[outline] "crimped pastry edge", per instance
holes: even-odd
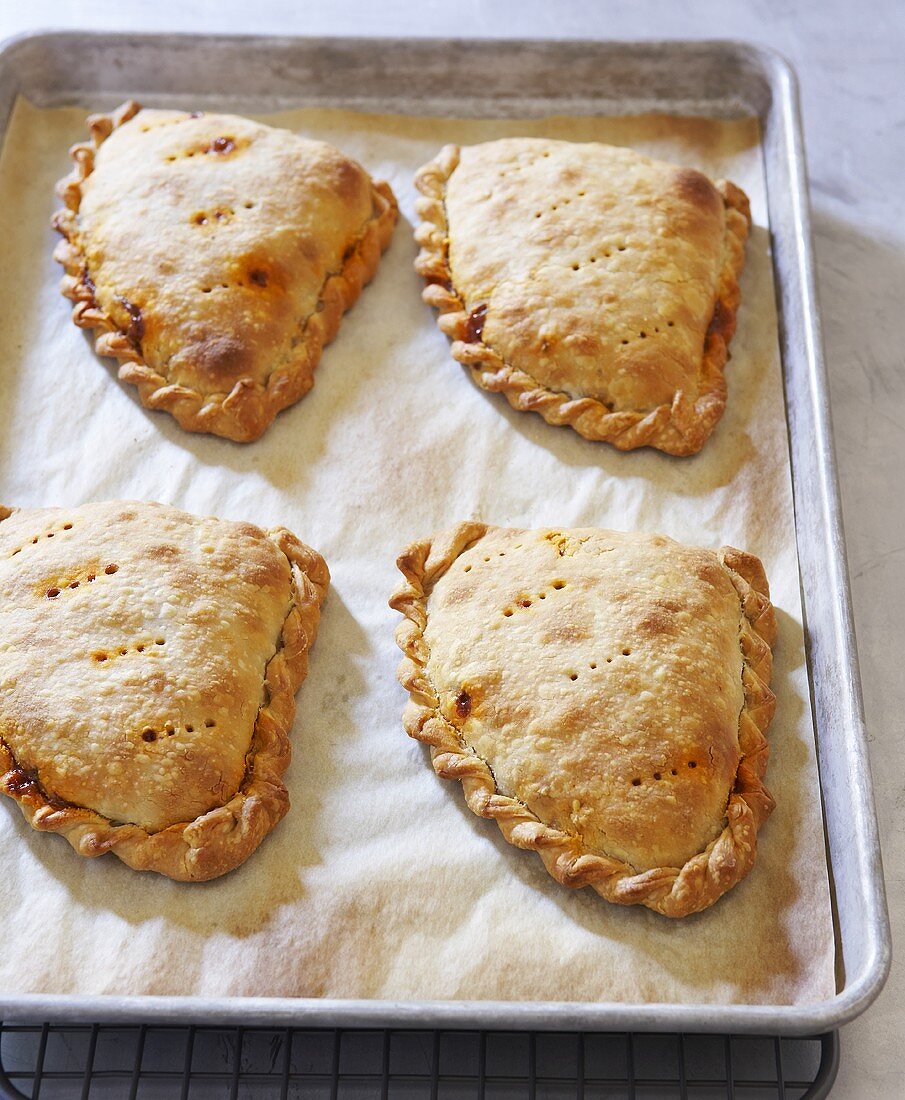
[[[264,671],[265,701],[258,710],[242,784],[230,801],[188,822],[177,823],[154,833],[134,824],[116,824],[91,809],[65,803],[48,795],[37,780],[22,781],[23,772],[5,741],[0,737],[0,791],[15,800],[29,824],[38,831],[60,833],[80,855],[91,858],[111,852],[133,869],[154,871],[178,881],[205,882],[235,869],[251,855],[289,809],[289,795],[281,779],[291,760],[289,733],[295,716],[295,694],[307,676],[309,650],[316,637],[322,604],[329,586],[329,571],[323,557],[283,527],[268,530],[266,534],[289,560],[292,577],[292,602],[281,629],[279,642]],[[0,522],[17,510],[0,506]]]
[[[530,375],[506,363],[498,353],[469,333],[469,315],[463,300],[456,291],[448,261],[448,227],[445,204],[446,184],[460,161],[460,146],[447,145],[415,174],[415,185],[422,195],[415,204],[421,221],[415,233],[420,249],[414,268],[428,282],[422,293],[423,300],[438,310],[438,326],[451,340],[451,355],[470,370],[474,379],[482,388],[503,394],[515,410],[538,412],[549,424],[569,426],[588,440],[608,442],[623,451],[649,446],[679,457],[700,452],[725,410],[727,391],[723,370],[729,358],[728,346],[735,329],[740,297],[739,278],[744,265],[744,249],[751,219],[748,198],[740,188],[726,180],[715,181],[726,210],[724,253],[713,314],[708,328],[700,372],[701,388],[694,402],[678,391],[671,405],[664,404],[647,411],[613,411],[598,399],[573,396],[549,389]]]
[[[477,816],[494,819],[508,843],[537,852],[549,874],[561,885],[574,888],[589,886],[609,902],[625,905],[641,904],[667,917],[683,917],[709,907],[747,875],[756,860],[757,831],[775,807],[774,800],[762,782],[770,751],[765,735],[775,711],[775,697],[769,687],[776,622],[762,563],[754,556],[731,547],[721,547],[718,556],[738,594],[743,621],[739,642],[743,660],[744,704],[740,713],[738,737],[741,756],[726,812],[727,823],[720,836],[680,868],[664,867],[639,873],[627,863],[588,852],[580,839],[543,823],[519,800],[499,793],[490,766],[466,747],[455,728],[445,719],[427,673],[429,650],[424,634],[428,618],[427,601],[435,583],[444,575],[460,554],[494,528],[480,522],[463,522],[454,528],[410,545],[396,561],[405,579],[391,597],[390,606],[404,615],[395,638],[404,655],[396,676],[410,696],[402,718],[408,735],[429,745],[433,767],[439,778],[460,780],[469,807]]]
[[[140,112],[142,106],[131,99],[109,114],[96,114],[88,117],[89,141],[74,144],[69,151],[74,164],[72,172],[57,183],[57,192],[66,205],[55,213],[50,224],[65,238],[57,245],[53,256],[66,270],[59,286],[64,296],[74,302],[71,319],[78,327],[94,330],[96,354],[118,360],[118,378],[136,386],[143,406],[168,411],[185,430],[213,434],[239,442],[250,442],[260,437],[279,412],[301,399],[313,387],[313,375],[324,347],[336,337],[342,317],[375,274],[383,251],[388,247],[398,216],[397,202],[388,182],[372,180],[372,200],[379,213],[368,221],[362,235],[339,272],[328,276],[321,289],[316,310],[300,324],[305,336],[293,352],[294,358],[272,370],[265,385],[239,379],[229,394],[205,394],[174,383],[145,362],[126,333],[96,303],[88,275],[84,254],[73,240],[76,217],[82,197],[81,184],[93,172],[95,154],[109,135]]]

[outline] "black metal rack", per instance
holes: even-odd
[[[422,1100],[622,1100],[658,1100],[662,1098],[752,1100],[817,1100],[828,1095],[838,1068],[838,1036],[834,1033],[804,1040],[741,1036],[409,1030],[271,1029],[265,1028],[18,1024],[0,1024],[0,1097],[4,1100],[177,1100],[301,1100]]]

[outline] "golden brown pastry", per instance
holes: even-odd
[[[137,386],[144,406],[169,411],[184,428],[248,442],[260,436],[280,411],[301,398],[313,386],[313,373],[324,345],[336,335],[341,319],[375,271],[395,225],[398,210],[391,189],[332,146],[235,116],[142,109],[131,101],[112,114],[89,117],[90,141],[73,146],[74,172],[57,187],[65,205],[52,222],[64,237],[54,255],[66,267],[61,291],[76,303],[71,316],[78,326],[95,329],[97,354],[118,359],[120,378]]]
[[[567,424],[582,435],[626,450],[648,445],[678,456],[699,452],[722,414],[727,397],[723,374],[740,298],[738,283],[750,218],[748,199],[739,188],[723,180],[714,185],[700,172],[657,161],[625,148],[529,138],[511,138],[468,147],[447,146],[417,173],[420,251],[415,268],[428,280],[423,299],[440,311],[439,326],[452,340],[452,353],[485,389],[503,393],[514,408],[538,412],[551,424]]]
[[[410,736],[429,744],[436,774],[461,781],[472,812],[495,820],[510,844],[537,851],[550,874],[565,887],[591,886],[606,899],[621,904],[641,904],[673,918],[707,908],[745,876],[755,861],[757,832],[775,804],[762,782],[769,752],[765,736],[776,702],[769,688],[775,621],[761,561],[728,546],[717,552],[684,546],[662,536],[591,529],[519,530],[467,523],[407,548],[397,562],[405,578],[390,603],[406,617],[396,633],[404,657],[398,675],[410,694],[404,723]]]
[[[214,878],[241,864],[285,814],[290,802],[281,778],[289,763],[295,692],[304,679],[330,575],[322,558],[283,528],[265,532],[250,524],[196,517],[162,504],[114,501],[73,507],[0,512],[0,790],[14,798],[33,828],[62,834],[82,856],[96,856],[111,851],[131,867],[194,882]]]

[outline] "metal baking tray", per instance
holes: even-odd
[[[484,1002],[411,1002],[310,999],[0,995],[0,1013],[4,1019],[178,1021],[308,1026],[394,1026],[805,1034],[833,1029],[857,1016],[876,998],[888,974],[891,947],[875,810],[872,794],[814,276],[806,174],[795,77],[787,62],[772,52],[735,42],[559,42],[202,36],[48,32],[13,39],[0,47],[0,137],[5,130],[13,103],[20,93],[39,106],[79,105],[105,109],[132,95],[157,102],[216,104],[225,109],[262,111],[294,106],[335,106],[373,111],[482,117],[636,113],[646,111],[715,116],[755,114],[761,121],[791,454],[795,515],[808,656],[837,938],[838,993],[825,1002],[803,1006]]]

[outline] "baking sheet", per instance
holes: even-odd
[[[3,503],[35,505],[127,496],[160,499],[199,512],[287,525],[326,555],[335,576],[307,681],[300,693],[289,786],[294,809],[245,867],[214,883],[190,887],[131,872],[111,857],[83,862],[61,840],[32,833],[11,803],[0,812],[0,855],[8,883],[0,907],[7,935],[0,985],[7,992],[426,999],[807,1003],[833,996],[833,933],[802,631],[791,492],[761,160],[756,121],[588,118],[482,122],[371,116],[331,111],[295,111],[267,120],[335,142],[393,184],[404,215],[382,267],[325,355],[312,394],[281,416],[262,440],[247,447],[183,433],[169,417],[144,411],[70,322],[52,259],[52,183],[69,168],[65,148],[83,136],[84,110],[37,110],[18,102],[0,162],[0,220],[8,258],[0,274],[0,473]],[[590,891],[567,892],[550,881],[537,858],[506,846],[495,827],[466,811],[459,789],[434,778],[424,748],[406,740],[399,721],[405,693],[395,683],[394,615],[385,605],[396,578],[393,560],[406,541],[465,517],[512,525],[594,525],[655,530],[704,546],[732,542],[764,558],[781,627],[773,684],[779,698],[768,783],[779,805],[761,833],[759,861],[750,877],[711,910],[680,922],[606,905]],[[412,270],[413,170],[447,140],[469,142],[518,133],[622,143],[733,179],[749,192],[755,219],[731,364],[727,413],[700,457],[682,460],[643,451],[625,455],[510,409],[503,399],[481,392],[451,359]]]

